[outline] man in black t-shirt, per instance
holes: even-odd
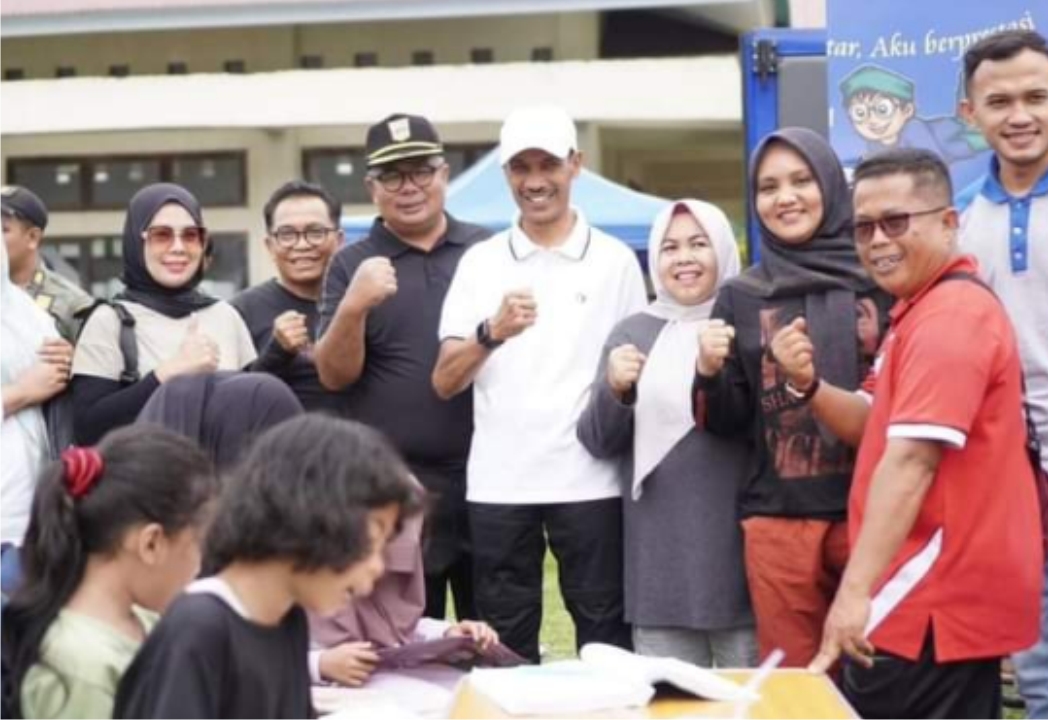
[[[459,261],[469,246],[491,234],[485,229],[457,221],[443,210],[449,171],[438,134],[426,118],[396,114],[369,128],[366,145],[368,171],[364,180],[379,215],[366,238],[342,249],[332,260],[322,294],[316,361],[321,382],[331,391],[343,391],[349,417],[380,429],[394,442],[435,502],[427,518],[423,541],[427,616],[444,619],[447,586],[450,581],[458,619],[475,618],[468,527],[465,502],[465,472],[472,430],[472,396],[467,392],[447,402],[438,399],[430,380],[439,348],[437,331],[444,298]]]
[[[318,316],[317,304],[325,270],[332,256],[344,241],[340,223],[341,205],[320,186],[299,181],[290,181],[278,188],[263,208],[267,231],[266,244],[277,270],[277,277],[240,293],[231,303],[244,318],[259,356],[253,368],[270,373],[284,380],[308,411],[338,412],[342,400],[320,384],[313,358],[313,346]]]

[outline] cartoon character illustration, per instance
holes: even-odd
[[[854,129],[866,142],[866,154],[893,147],[916,147],[935,151],[949,164],[969,159],[988,149],[988,145],[980,133],[956,116],[924,117],[917,116],[914,82],[903,75],[875,65],[867,64],[857,68],[841,81],[842,104]]]

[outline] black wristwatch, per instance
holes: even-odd
[[[476,334],[476,339],[479,344],[490,350],[494,350],[503,344],[504,340],[497,340],[492,337],[490,330],[490,321],[486,319],[477,325]]]
[[[787,380],[785,384],[785,389],[788,394],[799,401],[805,403],[811,400],[818,390],[820,386],[820,378],[816,376],[810,386],[804,391],[800,390],[795,387]]]

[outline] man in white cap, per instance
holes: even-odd
[[[543,571],[546,540],[558,562],[561,591],[576,628],[576,646],[595,641],[629,647],[629,631],[623,621],[621,495],[614,464],[590,456],[575,435],[604,342],[617,321],[642,309],[647,301],[638,261],[626,245],[589,225],[581,212],[570,204],[572,184],[582,170],[574,121],[559,107],[530,107],[513,112],[502,126],[500,160],[520,213],[509,229],[469,249],[460,262],[444,303],[439,333],[442,344],[432,380],[439,396],[449,399],[474,385],[474,431],[467,471],[467,498],[473,543],[477,610],[511,648],[534,661],[539,661],[538,635],[541,623]]]

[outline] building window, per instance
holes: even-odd
[[[537,47],[532,49],[531,56],[531,60],[535,62],[551,62],[554,58],[553,47]]]
[[[358,52],[354,54],[354,67],[372,67],[378,65],[378,56],[376,52]]]
[[[186,62],[182,61],[173,61],[168,63],[167,68],[167,73],[171,75],[183,75],[188,73],[188,66]]]
[[[344,204],[368,204],[372,201],[364,183],[366,171],[366,158],[363,150],[359,148],[321,148],[304,150],[303,155],[303,175],[309,181],[323,186]],[[493,144],[458,144],[445,146],[445,157],[449,167],[449,175],[452,179],[479,160],[493,148]]]
[[[492,48],[473,48],[471,51],[471,62],[475,64],[488,64],[494,62],[494,54]]]
[[[311,149],[303,151],[303,174],[308,181],[319,184],[325,188],[344,204],[363,204],[370,203],[370,197],[364,184],[364,176],[366,172],[366,161],[363,149]]]
[[[324,55],[313,54],[311,55],[303,55],[300,59],[300,67],[304,69],[320,69],[324,67]]]
[[[26,77],[23,68],[9,68],[4,70],[3,78],[7,81],[15,81],[22,80]]]
[[[56,66],[55,77],[58,78],[66,78],[75,77],[77,74],[76,68],[72,66]]]
[[[113,77],[128,77],[130,74],[130,66],[127,64],[118,64],[109,66],[109,75]]]
[[[234,74],[242,74],[246,73],[246,65],[245,61],[238,59],[228,60],[223,64],[224,72]]]
[[[178,183],[194,194],[204,207],[241,206],[246,205],[246,159],[244,153],[231,152],[182,155],[112,156],[63,158],[8,158],[7,175],[12,183],[26,186],[36,191],[52,210],[123,210],[134,193],[148,184],[164,181]]]
[[[48,236],[44,244],[43,253],[46,263],[61,274],[74,280],[95,297],[110,298],[124,288],[119,279],[123,269],[122,250],[122,239],[120,235],[97,236]],[[247,233],[215,233],[211,235],[214,252],[200,289],[206,292],[227,300],[247,286]]]
[[[421,50],[412,52],[412,65],[421,66],[430,65],[434,65],[434,55],[432,51],[426,50]]]

